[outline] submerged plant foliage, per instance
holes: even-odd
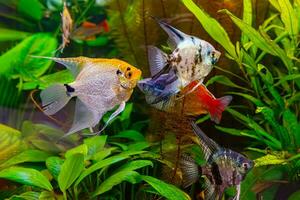
[[[244,6],[242,19],[237,17],[227,10],[221,10],[220,13],[229,16],[232,21],[242,32],[240,40],[234,44],[230,39],[221,24],[209,16],[200,8],[190,0],[183,0],[183,2],[191,12],[193,12],[203,27],[211,37],[217,41],[226,51],[226,56],[230,59],[234,61],[239,69],[241,76],[237,77],[232,73],[228,73],[230,79],[224,76],[214,77],[210,79],[207,83],[217,82],[236,89],[231,94],[244,98],[247,104],[244,104],[242,108],[231,108],[226,110],[237,120],[243,125],[244,129],[240,130],[233,127],[228,127],[216,126],[217,129],[232,135],[247,137],[253,141],[249,146],[248,150],[248,154],[254,156],[257,169],[253,171],[253,178],[251,174],[243,186],[250,189],[242,189],[242,199],[255,199],[253,191],[262,195],[267,199],[273,199],[276,195],[276,189],[278,189],[278,184],[299,180],[298,174],[300,130],[299,115],[299,90],[300,86],[299,59],[300,52],[299,51],[299,24],[300,20],[299,15],[299,1],[279,0],[269,1],[272,7],[269,11],[269,15],[262,24],[254,25],[253,20],[255,16],[252,7],[252,2],[249,0],[243,0]],[[271,178],[264,178],[266,173],[272,173],[272,175],[278,174]],[[254,176],[260,176],[258,179]]]
[[[176,200],[200,198],[203,180],[187,189],[180,188],[181,172],[178,168],[178,161],[181,151],[193,154],[199,166],[204,163],[199,146],[191,143],[197,140],[195,136],[190,136],[185,128],[190,120],[179,116],[165,116],[155,111],[149,117],[139,92],[135,92],[132,103],[128,103],[123,113],[116,118],[101,136],[86,137],[79,135],[61,139],[72,118],[70,109],[55,118],[47,119],[31,100],[39,101],[35,90],[44,89],[54,83],[69,83],[74,80],[70,72],[48,60],[34,58],[30,55],[66,57],[84,56],[109,58],[118,57],[141,69],[146,78],[149,74],[147,45],[157,45],[166,51],[171,50],[166,46],[166,36],[152,17],[161,18],[184,32],[207,39],[207,35],[222,47],[224,51],[219,73],[205,81],[206,86],[216,85],[226,89],[228,94],[235,96],[231,107],[227,109],[227,117],[237,121],[234,125],[223,123],[214,127],[215,132],[222,132],[232,135],[238,140],[242,137],[247,138],[245,153],[255,161],[255,167],[242,183],[241,199],[254,199],[258,196],[264,199],[299,199],[300,192],[292,189],[282,196],[280,192],[300,181],[300,126],[299,117],[300,83],[299,62],[300,0],[279,0],[259,1],[247,0],[235,1],[159,0],[155,1],[141,0],[92,0],[86,1],[72,0],[16,0],[8,1],[0,0],[0,40],[1,44],[0,71],[0,199],[172,199]],[[72,38],[62,54],[58,49],[62,41],[61,18],[60,14],[63,10],[64,1],[73,19],[74,29],[80,28],[85,21],[97,25],[107,19],[110,32],[100,31],[90,37],[83,35]],[[202,9],[201,5],[206,8],[216,5],[221,9],[217,14],[208,9]],[[154,123],[159,122],[157,131],[151,127],[147,128],[150,120]],[[225,198],[234,196],[235,190],[228,189]],[[206,116],[197,120],[200,125],[210,117]],[[241,16],[233,14],[233,10],[242,10]],[[108,119],[109,113],[102,118],[105,123]],[[267,4],[259,9],[258,4]],[[212,18],[209,13],[220,18]],[[240,31],[241,35],[234,33]]]

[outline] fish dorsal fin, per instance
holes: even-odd
[[[206,161],[208,161],[210,157],[220,149],[219,145],[212,140],[207,136],[205,134],[196,124],[197,123],[193,122],[191,124],[194,132],[199,138],[200,144],[204,154]]]
[[[184,41],[186,39],[190,37],[190,36],[184,33],[173,27],[165,22],[161,20],[156,19],[156,20],[161,27],[167,33],[169,37],[168,42],[169,46],[173,49],[175,49],[179,43]]]
[[[43,56],[32,56],[30,57],[40,58],[49,59],[54,61],[63,65],[68,69],[69,69],[74,77],[78,77],[77,76],[81,70],[82,69],[82,65],[90,59],[86,57],[82,57],[66,58],[49,57]]]
[[[153,46],[148,46],[148,59],[150,67],[151,76],[153,76],[159,73],[167,64],[167,55],[159,49],[157,47]]]

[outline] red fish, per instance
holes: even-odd
[[[184,100],[183,109],[184,113],[188,115],[196,116],[197,115],[209,113],[212,121],[219,123],[221,119],[222,115],[222,113],[232,100],[232,96],[226,96],[219,98],[215,98],[213,94],[205,87],[206,86],[202,84],[198,87],[192,92],[186,95]],[[183,95],[187,93],[198,84],[198,81],[193,81],[181,91]]]
[[[107,20],[104,19],[104,20],[99,23],[100,24],[96,24],[92,22],[86,21],[81,24],[78,28],[74,29],[74,30],[71,35],[71,38],[77,40],[91,40],[96,39],[96,35],[97,35],[103,32],[109,32],[109,26]]]

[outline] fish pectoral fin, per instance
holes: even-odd
[[[105,129],[113,119],[119,115],[122,111],[124,111],[126,104],[126,102],[125,101],[121,102],[121,103],[116,111],[113,113],[111,115],[101,130],[94,134],[100,134],[104,129],[105,131]]]
[[[236,187],[236,194],[234,198],[232,199],[235,200],[239,200],[240,198],[241,186],[239,183]]]
[[[216,186],[212,184],[211,183],[207,177],[204,177],[204,185],[205,189],[204,192],[204,196],[205,198],[203,199],[210,200],[217,200],[217,195],[218,195],[216,190]]]
[[[184,188],[188,187],[196,182],[199,178],[199,171],[198,166],[193,159],[189,156],[185,154],[183,154],[180,159],[179,164],[180,168],[182,172],[182,176],[183,186]]]
[[[151,76],[153,76],[159,73],[167,64],[167,55],[159,49],[157,47],[153,46],[148,46],[148,59],[150,67]]]
[[[87,106],[78,98],[77,98],[76,102],[74,118],[73,123],[69,131],[62,137],[66,137],[70,135],[83,129],[95,126],[98,121],[99,121],[93,112],[89,110]]]

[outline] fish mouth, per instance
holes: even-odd
[[[122,84],[120,84],[122,88],[126,90],[131,89],[131,88],[126,85]]]

